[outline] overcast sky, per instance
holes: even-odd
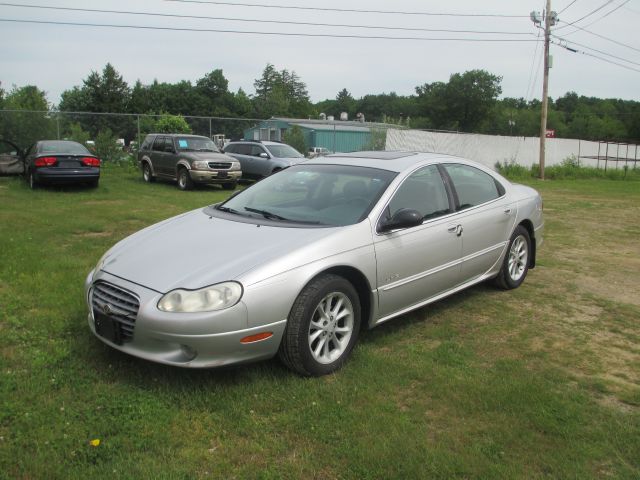
[[[357,99],[366,94],[397,92],[400,96],[413,94],[417,85],[439,81],[446,82],[451,74],[480,68],[502,77],[503,97],[540,98],[542,86],[541,33],[529,19],[529,12],[544,10],[544,0],[452,0],[448,2],[421,0],[231,0],[227,2],[146,0],[16,0],[11,4],[165,14],[174,16],[154,16],[16,7],[0,0],[0,19],[120,25],[190,29],[413,38],[402,40],[289,36],[22,23],[0,21],[0,80],[4,89],[33,84],[46,91],[49,101],[57,105],[61,92],[81,83],[92,70],[100,71],[110,61],[131,86],[138,78],[145,84],[157,79],[162,82],[195,81],[213,69],[222,69],[232,92],[242,88],[249,94],[254,93],[253,83],[269,61],[279,69],[294,70],[307,85],[312,102],[334,97],[344,87]],[[552,44],[553,66],[550,75],[550,95],[557,98],[570,90],[586,96],[640,100],[640,0],[552,0],[552,11],[559,12],[555,42],[565,39],[577,54]],[[265,20],[350,25],[346,27],[269,23]],[[401,11],[405,14],[334,11],[321,9]],[[263,23],[206,18],[188,18],[184,16],[259,20]],[[430,31],[426,29],[471,31],[475,33]],[[302,9],[276,8],[272,6],[306,7]],[[448,37],[467,41],[445,41]],[[583,30],[566,25],[573,22]]]

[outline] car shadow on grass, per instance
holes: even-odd
[[[90,375],[96,378],[103,378],[105,382],[126,384],[140,388],[154,390],[158,388],[165,391],[168,386],[184,391],[192,389],[199,390],[207,386],[218,388],[226,386],[232,387],[241,384],[249,384],[269,378],[296,382],[304,379],[286,368],[276,356],[270,359],[251,363],[207,369],[194,369],[161,364],[134,357],[104,344],[87,330],[86,335],[82,335],[82,341],[88,341],[85,346],[75,345],[78,349],[76,355],[85,358],[84,366],[94,371]],[[358,344],[364,345],[391,343],[412,333],[409,332],[420,324],[441,325],[447,312],[458,308],[478,297],[483,297],[498,290],[490,284],[482,283],[434,303],[395,318],[371,330],[363,329],[355,349],[357,354]],[[359,360],[355,354],[355,358],[350,358],[344,368],[349,368],[350,364]],[[340,370],[335,375],[340,376]]]

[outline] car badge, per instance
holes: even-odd
[[[105,315],[111,315],[113,312],[113,310],[110,304],[106,303],[102,305],[102,310]]]

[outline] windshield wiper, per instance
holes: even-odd
[[[290,220],[286,218],[268,211],[266,210],[257,209],[250,207],[244,207],[244,209],[250,212],[260,214],[267,219],[274,219],[284,221],[290,221]]]
[[[223,212],[235,214],[241,214],[240,212],[236,210],[229,207],[223,206],[217,206],[213,208]]]

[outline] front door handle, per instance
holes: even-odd
[[[448,232],[451,233],[455,233],[458,237],[462,235],[463,231],[463,229],[462,225],[458,224],[456,225],[449,225],[448,228]]]

